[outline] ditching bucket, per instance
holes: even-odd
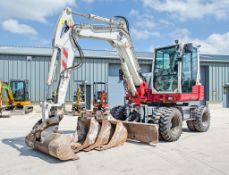
[[[108,119],[97,120],[93,117],[88,119],[84,118],[79,118],[77,129],[75,135],[75,144],[72,144],[72,148],[77,152],[81,150],[89,151],[93,149],[102,150],[110,148],[121,145],[122,144],[127,140],[127,131],[125,127],[122,123],[121,121],[117,121],[113,122],[106,120]]]

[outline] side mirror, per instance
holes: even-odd
[[[192,43],[187,43],[189,44],[185,44],[184,48],[185,52],[192,52],[193,48],[193,47]]]

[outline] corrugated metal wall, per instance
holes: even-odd
[[[26,56],[10,55],[0,55],[0,80],[4,81],[8,81],[12,79],[27,79],[29,82],[29,91],[31,100],[37,102],[45,100],[46,88],[46,83],[48,72],[49,67],[50,57],[46,56],[33,56],[32,60],[28,61]],[[80,69],[74,70],[73,77],[72,75],[66,101],[71,101],[73,96],[74,88],[74,80],[86,80],[89,84],[93,84],[94,81],[108,81],[109,67],[109,63],[120,63],[119,59],[99,58],[86,58],[84,63]],[[229,82],[229,63],[203,62],[200,64],[203,66],[207,66],[209,71],[208,75],[207,80],[209,80],[208,86],[209,94],[209,101],[223,101],[223,85]],[[140,60],[140,64],[151,64],[151,60]],[[54,85],[53,90],[57,84],[58,76],[56,76],[54,80]]]
[[[50,61],[50,57],[46,56],[33,56],[31,60],[27,60],[27,56],[7,55],[0,55],[0,80],[9,82],[12,79],[23,79],[21,80],[27,79],[29,82],[29,89],[30,99],[34,102],[39,102],[45,100],[46,88],[46,83]],[[72,75],[69,88],[66,99],[67,101],[71,101],[73,96],[74,88],[74,80],[86,80],[89,84],[93,84],[94,81],[103,81],[108,82],[108,71],[109,63],[119,63],[119,59],[86,58],[84,64],[78,69],[74,70],[73,77]],[[53,91],[57,84],[58,74],[54,79]],[[142,61],[141,59],[140,64],[151,64],[151,61]]]
[[[208,64],[204,64],[209,66],[209,101],[223,101],[223,86],[227,83],[229,82],[229,64],[227,63],[206,63]]]
[[[0,80],[5,81],[9,81],[13,79],[24,80],[26,80],[25,79],[29,81],[29,89],[30,99],[33,101],[39,101],[44,99],[45,92],[46,88],[44,85],[46,81],[47,77],[50,58],[48,57],[38,57],[40,56],[33,57],[31,61],[27,61],[27,57],[25,56],[16,56],[4,55],[0,55]]]

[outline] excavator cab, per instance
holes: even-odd
[[[197,84],[198,71],[199,73],[198,66],[198,59],[197,48],[192,46],[192,44],[188,44],[182,45],[177,44],[171,46],[155,49],[155,61],[153,75],[153,85],[156,91],[162,93],[192,93],[192,87]]]
[[[93,105],[94,109],[96,109],[103,110],[108,108],[108,89],[107,82],[94,82],[93,85]]]
[[[21,111],[26,114],[27,113],[29,113],[33,111],[33,107],[31,106],[31,102],[29,99],[28,84],[28,80],[12,80],[9,82],[10,88],[11,89],[7,91],[6,101],[6,105],[11,106],[11,108],[15,111]]]
[[[27,87],[28,87],[28,80],[12,80],[11,79],[10,84],[12,91],[14,99],[16,102],[20,102],[22,104],[31,104],[31,102],[29,100],[29,95]]]

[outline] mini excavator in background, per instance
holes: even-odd
[[[91,84],[89,84],[85,81],[76,80],[75,82],[76,86],[73,98],[72,109],[72,115],[78,116],[83,112],[85,112],[85,110],[91,110],[95,111],[100,110],[104,112],[104,111],[108,109],[108,87],[107,82],[93,82],[93,98],[91,101]]]
[[[35,125],[32,130],[26,137],[26,144],[31,147],[63,160],[76,159],[76,153],[82,150],[89,151],[93,149],[102,150],[117,146],[122,144],[128,139],[135,140],[147,143],[157,143],[159,134],[166,141],[174,141],[178,139],[182,132],[182,121],[186,120],[190,130],[203,132],[208,130],[210,123],[210,113],[206,107],[200,105],[200,101],[204,99],[204,88],[199,81],[200,68],[199,61],[198,48],[189,43],[183,44],[177,42],[171,46],[155,49],[155,56],[152,63],[153,67],[152,72],[149,76],[144,77],[142,73],[133,47],[129,30],[128,22],[125,17],[117,16],[110,19],[105,18],[91,14],[84,14],[73,12],[70,8],[66,8],[59,19],[57,26],[53,43],[53,53],[50,66],[48,80],[48,87],[52,86],[52,81],[58,57],[60,60],[60,76],[57,88],[57,98],[53,101],[46,101],[42,103],[42,118]],[[58,126],[63,117],[61,111],[64,104],[71,73],[74,68],[78,68],[83,62],[84,55],[77,41],[78,38],[90,38],[107,41],[116,49],[121,62],[121,70],[120,77],[123,81],[126,94],[125,97],[126,101],[125,105],[116,107],[111,110],[113,117],[100,113],[88,113],[79,117],[75,134],[68,136],[58,133]],[[75,24],[73,20],[73,15],[84,17],[90,20],[94,20],[104,24]],[[78,51],[81,59],[80,63],[76,65],[73,64],[76,50]]]
[[[95,111],[100,110],[104,111],[108,109],[108,87],[107,82],[94,82],[93,85],[93,110]]]
[[[29,113],[33,111],[33,106],[31,106],[31,102],[29,99],[29,95],[27,85],[28,87],[28,82],[25,80],[11,80],[9,83],[7,82],[0,81],[0,116],[5,116],[4,111],[10,112],[11,115],[12,111],[14,115],[19,114],[25,114]],[[5,90],[6,94],[5,105],[3,105],[3,90]]]

